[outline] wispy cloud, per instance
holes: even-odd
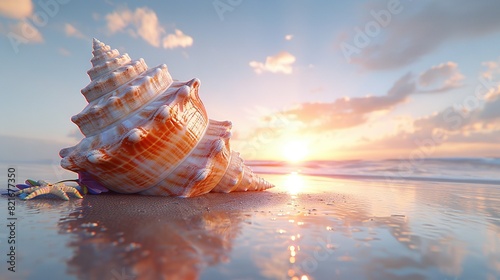
[[[31,0],[2,0],[0,3],[0,15],[14,19],[14,21],[10,21],[6,27],[0,24],[0,33],[8,36],[15,49],[17,45],[21,43],[26,44],[32,44],[41,43],[44,41],[43,36],[39,30],[34,26],[27,19],[33,15],[34,6]]]
[[[71,54],[71,52],[65,48],[62,47],[58,49],[59,53],[64,56],[70,56]]]
[[[33,4],[31,0],[4,0],[0,1],[0,14],[7,17],[17,19],[23,19],[29,16],[33,13]]]
[[[492,101],[498,98],[500,98],[500,86],[495,87],[497,88],[492,88],[484,95],[484,99],[488,101]]]
[[[420,74],[419,79],[419,84],[424,87],[428,88],[434,86],[433,91],[444,91],[462,86],[461,82],[462,82],[465,77],[461,74],[456,63],[452,62],[446,62],[433,67]]]
[[[176,29],[174,34],[169,34],[165,36],[166,32],[164,28],[160,23],[156,13],[147,7],[137,8],[133,11],[125,7],[123,7],[105,16],[107,23],[107,28],[110,33],[125,32],[134,37],[140,37],[149,44],[155,47],[162,47],[172,49],[178,47],[190,47],[193,43],[193,38],[185,34],[180,30]]]
[[[405,114],[394,116],[394,109],[399,105],[412,102],[411,96],[426,94],[438,94],[462,87],[463,76],[454,62],[445,62],[431,67],[417,75],[408,73],[397,80],[385,94],[372,96],[339,98],[331,102],[304,103],[278,112],[267,112],[260,126],[251,131],[244,141],[254,142],[264,135],[273,139],[281,136],[298,135],[303,138],[308,137],[317,142],[319,147],[330,147],[332,152],[338,149],[337,154],[349,157],[361,156],[365,153],[387,157],[415,155],[415,151],[427,156],[445,156],[456,155],[458,150],[466,149],[460,154],[470,156],[491,156],[492,150],[500,149],[500,109],[500,85],[484,89],[480,98],[475,102],[470,101],[478,95],[472,90],[470,96],[464,99],[462,108],[458,108],[454,102],[447,108],[430,115],[413,117]],[[279,119],[283,126],[273,126],[273,122],[265,121]],[[338,142],[334,144],[329,142],[333,136]],[[385,128],[379,133],[373,133],[377,128]],[[277,147],[279,142],[273,143]],[[384,152],[377,154],[377,150]]]
[[[185,48],[193,45],[193,38],[185,34],[180,30],[176,29],[174,34],[170,34],[163,39],[163,47],[166,48],[171,49],[179,47]]]
[[[451,107],[431,115],[418,118],[413,120],[411,130],[401,130],[396,133],[368,143],[367,146],[383,149],[407,149],[420,150],[425,153],[425,156],[435,156],[435,151],[441,146],[451,148],[465,143],[471,144],[477,148],[489,143],[497,145],[500,149],[500,144],[498,140],[500,136],[500,112],[498,109],[500,105],[500,88],[494,89],[496,97],[485,101],[483,106],[475,108],[469,111],[461,111],[453,109]],[[491,149],[489,153],[491,156]]]
[[[139,36],[144,40],[153,46],[160,47],[160,41],[161,37],[165,32],[164,28],[159,24],[158,18],[155,12],[147,7],[137,8],[134,12],[127,8],[121,8],[105,16],[107,23],[107,28],[110,33],[122,32],[126,31],[133,36]]]
[[[396,16],[387,26],[383,28],[378,36],[373,39],[370,44],[360,50],[359,54],[352,57],[352,62],[360,65],[366,69],[388,69],[401,67],[414,62],[446,42],[454,40],[464,40],[500,32],[500,18],[498,14],[500,7],[500,1],[490,0],[472,2],[467,0],[448,1],[427,1],[406,3],[405,9],[409,10],[411,5],[414,12],[410,13],[404,11]],[[367,14],[371,12],[366,9]]]
[[[486,101],[483,107],[479,107],[469,111],[460,111],[449,108],[433,115],[415,120],[414,124],[415,130],[423,132],[427,135],[431,135],[437,129],[439,129],[451,132],[458,132],[463,135],[468,131],[483,130],[490,130],[492,125],[496,125],[499,130],[500,128],[500,123],[496,123],[496,121],[500,120],[500,110],[498,110],[500,103],[499,95],[496,95],[496,97]],[[497,88],[495,92],[499,92]]]
[[[391,88],[386,94],[381,96],[349,97],[340,98],[332,102],[312,103],[303,103],[296,107],[280,113],[292,120],[298,121],[302,123],[304,128],[318,132],[329,130],[343,129],[357,126],[365,123],[368,119],[370,113],[388,110],[405,101],[409,95],[416,92],[416,86],[412,75],[408,73],[395,82]]]
[[[81,39],[87,39],[87,36],[86,36],[74,26],[68,23],[66,23],[64,27],[64,31],[67,37],[73,37]]]
[[[254,70],[258,75],[264,72],[291,74],[293,71],[292,65],[297,59],[291,54],[285,51],[283,51],[274,56],[268,56],[264,63],[256,61],[251,61],[249,64]]]
[[[500,66],[499,61],[486,61],[488,62],[484,62],[481,64],[487,68],[487,69],[481,73],[481,76],[486,79],[488,79],[490,80],[494,78],[494,76],[500,74]]]
[[[17,40],[18,40],[22,43],[28,43],[33,44],[42,43],[44,40],[43,36],[37,28],[27,21],[21,20],[14,24],[10,24],[8,28],[7,33],[11,33],[15,35]]]
[[[459,71],[456,63],[448,62],[430,68],[418,76],[411,73],[408,73],[397,80],[387,92],[383,95],[375,95],[360,97],[347,97],[339,98],[332,102],[306,103],[302,103],[295,107],[278,113],[292,121],[302,124],[302,128],[315,132],[344,129],[358,126],[367,122],[372,114],[377,113],[387,113],[398,105],[407,101],[409,96],[415,94],[430,94],[444,92],[451,90],[459,86],[463,76]]]

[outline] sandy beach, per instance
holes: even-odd
[[[209,194],[189,199],[115,194],[88,195],[81,199],[72,198],[69,202],[49,197],[26,201],[16,200],[16,273],[10,273],[4,260],[0,279],[356,279],[500,279],[500,190],[498,186],[407,181],[399,184],[382,181],[339,179],[293,173],[285,175],[263,175],[266,179],[276,184],[276,188],[263,192],[222,194]],[[5,210],[2,214],[2,240],[0,248],[5,260],[8,254]],[[0,209],[7,209],[5,195],[0,201]]]

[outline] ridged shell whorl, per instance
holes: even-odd
[[[257,176],[246,166],[238,153],[231,150],[229,141],[231,136],[231,122],[210,120],[198,95],[200,82],[197,78],[186,82],[173,81],[165,64],[149,68],[143,59],[133,60],[126,54],[122,54],[94,38],[93,47],[92,68],[87,72],[92,82],[80,91],[89,103],[80,113],[72,117],[72,121],[79,127],[85,138],[75,146],[60,150],[62,168],[77,172],[85,171],[110,190],[122,193],[138,193],[148,195],[177,196],[190,197],[211,192],[225,192],[255,190],[263,190],[274,186]]]

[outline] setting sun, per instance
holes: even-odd
[[[286,143],[284,145],[282,149],[282,152],[285,159],[290,162],[297,162],[302,161],[308,156],[309,152],[307,143],[304,142],[299,140],[294,140]]]

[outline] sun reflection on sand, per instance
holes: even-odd
[[[286,175],[286,179],[285,180],[284,185],[287,189],[288,193],[292,195],[296,195],[301,192],[305,191],[305,183],[303,177],[297,172],[293,172],[291,173]]]
[[[429,278],[428,270],[436,268],[445,277],[459,277],[465,274],[464,268],[470,258],[480,252],[472,250],[466,243],[468,232],[477,231],[466,227],[475,220],[476,226],[482,227],[486,221],[478,216],[467,217],[462,211],[482,213],[483,217],[498,217],[498,212],[491,214],[499,207],[486,206],[470,207],[471,202],[467,200],[458,202],[454,193],[470,193],[467,197],[475,202],[474,197],[484,192],[483,188],[442,185],[424,182],[407,182],[403,185],[391,184],[384,182],[338,180],[322,179],[329,184],[328,190],[331,195],[322,196],[326,189],[319,191],[317,186],[321,178],[302,175],[298,173],[286,174],[282,190],[291,195],[286,215],[277,214],[272,220],[278,222],[282,219],[292,225],[287,228],[288,240],[286,249],[289,266],[288,275],[294,279],[300,279],[300,274],[336,275],[340,278],[349,278],[345,273],[354,273],[338,263],[351,263],[360,268],[356,271],[377,275],[384,279],[402,279],[395,271],[418,267],[421,271],[407,276]],[[484,272],[490,279],[500,276],[498,262],[488,261],[488,272]],[[485,244],[491,244],[494,248],[497,241],[490,232]],[[490,193],[489,202],[495,202],[499,194]],[[327,211],[325,207],[318,207],[318,201],[324,205],[330,206],[331,211]],[[489,256],[498,254],[496,249],[490,249],[493,253],[487,252]],[[324,228],[329,233],[321,233],[320,228]],[[449,190],[458,188],[450,194]],[[381,249],[381,254],[374,253]],[[281,272],[286,267],[280,267]],[[297,248],[305,249],[300,252]],[[419,256],[415,259],[412,254]]]

